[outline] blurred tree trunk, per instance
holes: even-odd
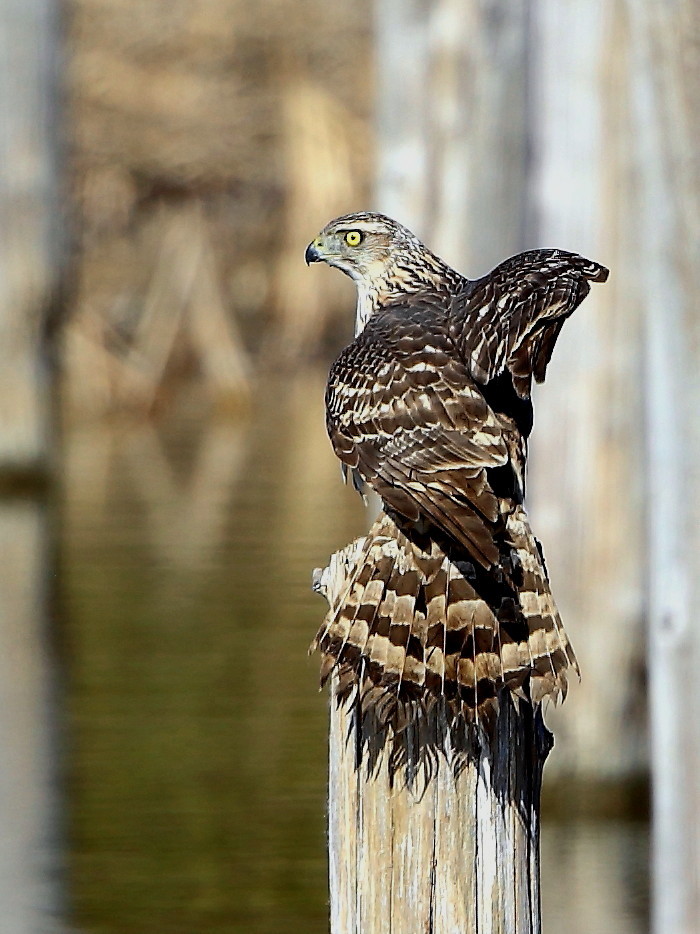
[[[0,485],[26,484],[27,479],[44,477],[47,468],[49,387],[41,352],[44,319],[56,286],[60,256],[58,231],[54,228],[58,201],[56,129],[58,22],[57,5],[48,0],[0,0],[0,226],[0,436]]]
[[[0,569],[0,742],[3,753],[0,765],[0,825],[3,829],[0,850],[0,903],[2,907],[1,931],[22,934],[64,930],[60,926],[65,908],[64,869],[61,851],[63,842],[62,781],[57,710],[59,679],[49,632],[50,620],[50,569],[49,520],[44,504],[25,498],[15,498],[0,504],[0,549],[3,559]]]
[[[450,263],[474,276],[483,274],[506,255],[522,248],[526,217],[525,182],[527,167],[527,0],[436,0],[377,0],[376,21],[378,208],[411,228]]]
[[[634,54],[632,62],[635,84],[634,114],[639,142],[640,232],[639,274],[643,285],[646,315],[647,421],[648,582],[650,602],[649,659],[651,748],[653,787],[653,929],[656,934],[697,934],[700,930],[700,745],[698,667],[700,663],[700,630],[697,619],[700,591],[700,316],[697,305],[700,294],[700,164],[697,157],[700,134],[700,68],[697,51],[700,34],[700,9],[690,0],[673,4],[651,0],[631,18]]]
[[[643,633],[641,566],[643,551],[642,471],[641,334],[635,225],[628,222],[634,203],[632,155],[635,142],[630,123],[629,42],[624,5],[583,4],[572,0],[467,1],[377,0],[378,135],[378,207],[405,222],[443,256],[466,274],[476,277],[512,253],[533,247],[556,247],[578,251],[613,268],[610,282],[591,296],[564,329],[551,364],[546,387],[537,394],[528,501],[536,532],[543,542],[555,593],[582,664],[582,687],[575,686],[561,716],[547,712],[557,743],[546,772],[617,782],[644,770]]]
[[[42,351],[46,316],[56,289],[60,256],[58,231],[54,228],[58,202],[56,128],[58,24],[57,5],[49,0],[0,0],[0,493],[31,489],[45,482],[49,467],[49,382]],[[49,553],[46,507],[42,501],[24,499],[5,502],[0,510],[0,542],[3,558],[0,580],[1,738],[3,757],[0,773],[0,819],[3,829],[3,845],[0,851],[0,895],[3,907],[2,929],[24,934],[41,929],[50,915],[58,921],[62,910],[58,850],[58,808],[52,668],[46,642],[48,607]]]
[[[535,421],[529,473],[529,506],[535,531],[543,543],[555,596],[580,661],[582,677],[562,709],[547,717],[558,742],[547,776],[564,773],[589,783],[595,779],[614,783],[640,774],[646,769],[644,682],[643,505],[642,318],[639,305],[638,230],[632,221],[636,203],[633,156],[636,136],[631,114],[630,37],[624,4],[583,4],[573,0],[536,0],[533,7],[531,92],[533,157],[530,181],[532,245],[574,250],[611,267],[610,281],[593,291],[562,331],[543,388],[535,394]]]

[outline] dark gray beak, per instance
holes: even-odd
[[[322,258],[318,251],[317,247],[315,245],[313,241],[307,246],[304,257],[307,265],[309,265],[314,262],[322,261]]]

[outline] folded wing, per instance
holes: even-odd
[[[328,431],[337,456],[374,488],[388,506],[409,521],[427,520],[468,550],[469,555],[486,568],[499,563],[499,549],[494,537],[503,520],[499,499],[490,485],[488,470],[508,465],[509,453],[501,422],[488,404],[450,337],[448,320],[440,308],[438,297],[423,296],[394,305],[372,319],[355,341],[339,357],[331,371],[327,392]]]

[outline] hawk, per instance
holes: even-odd
[[[381,497],[383,509],[367,535],[340,596],[330,610],[312,645],[322,653],[321,683],[336,670],[341,698],[357,688],[385,722],[404,722],[442,697],[455,716],[487,719],[503,689],[536,703],[565,696],[568,669],[579,669],[551,593],[541,545],[532,533],[524,505],[527,445],[533,422],[531,381],[542,382],[562,325],[587,295],[592,282],[605,282],[608,269],[577,254],[551,249],[525,252],[507,259],[481,279],[470,280],[447,265],[398,222],[380,214],[355,213],[332,220],[306,248],[306,263],[323,261],[352,277],[358,290],[355,340],[339,354],[331,369],[326,390],[326,425],[333,449],[360,492],[368,486]]]

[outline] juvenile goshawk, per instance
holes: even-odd
[[[530,384],[542,381],[561,327],[589,292],[589,282],[605,282],[607,269],[578,255],[558,250],[535,250],[511,257],[481,279],[468,280],[432,253],[407,229],[384,215],[358,212],[331,221],[305,251],[307,263],[325,261],[353,278],[358,288],[356,337],[332,365],[326,392],[327,429],[336,454],[360,491],[366,483],[380,495],[384,508],[372,526],[338,603],[331,608],[313,644],[322,652],[322,682],[336,669],[341,697],[356,687],[386,722],[398,723],[442,697],[455,715],[488,717],[502,688],[525,696],[535,703],[565,695],[567,668],[579,670],[550,591],[541,547],[531,531],[523,503],[527,444],[533,421]]]

